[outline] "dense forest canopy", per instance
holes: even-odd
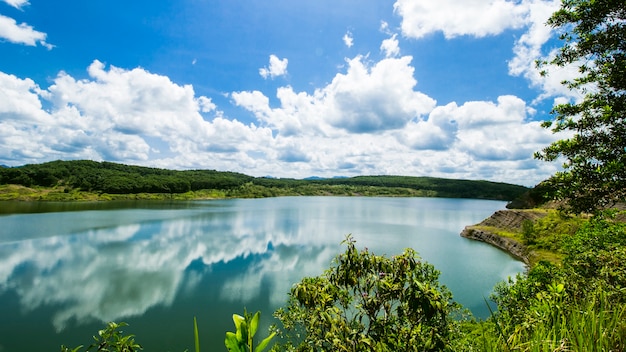
[[[181,193],[208,189],[229,190],[247,187],[287,190],[278,194],[311,194],[304,190],[313,188],[348,187],[383,189],[404,189],[420,191],[422,195],[442,197],[512,200],[529,189],[523,186],[485,181],[459,180],[428,177],[388,176],[361,176],[346,178],[315,179],[305,180],[282,178],[254,177],[239,173],[210,170],[188,170],[180,171],[127,165],[108,162],[99,162],[84,160],[75,161],[56,161],[11,168],[0,168],[0,184],[14,184],[26,186],[63,187],[85,191],[115,194],[144,193]]]

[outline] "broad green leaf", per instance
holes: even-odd
[[[277,333],[273,332],[268,337],[263,340],[259,344],[255,349],[255,352],[262,352],[268,345]]]
[[[233,319],[236,329],[236,336],[239,342],[243,342],[247,340],[247,329],[245,319],[244,317],[237,314],[233,314]]]
[[[260,311],[257,311],[255,315],[253,317],[250,322],[249,331],[249,336],[252,337],[255,335],[258,328],[259,321],[260,317]]]
[[[235,333],[231,332],[226,332],[225,343],[225,345],[229,352],[245,352],[240,343]]]
[[[233,314],[232,318],[236,328],[239,329],[241,324],[246,322],[244,317],[237,314]]]

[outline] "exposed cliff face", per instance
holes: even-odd
[[[505,251],[526,264],[529,264],[526,248],[520,243],[512,239],[500,236],[491,232],[475,228],[472,226],[468,226],[461,232],[461,236],[463,237],[488,243]]]
[[[538,211],[516,210],[500,210],[478,224],[466,227],[461,233],[462,237],[468,238],[488,243],[507,252],[527,264],[529,264],[529,254],[527,248],[521,243],[513,239],[498,235],[485,228],[496,228],[508,231],[518,231],[522,228],[522,223],[526,220],[534,221],[546,215]]]

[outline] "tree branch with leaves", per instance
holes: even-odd
[[[564,170],[551,177],[550,182],[556,186],[558,199],[567,200],[571,210],[575,212],[592,212],[622,201],[626,198],[626,5],[623,0],[563,0],[561,8],[551,16],[547,24],[562,31],[560,38],[565,43],[553,59],[539,64],[561,66],[578,65],[579,77],[561,83],[583,94],[582,100],[558,105],[553,109],[554,121],[545,121],[544,126],[556,133],[566,131],[573,132],[572,137],[556,141],[535,155],[539,160],[554,161],[560,158],[565,158]]]

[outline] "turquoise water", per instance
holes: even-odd
[[[137,335],[137,341],[150,351],[174,351],[193,350],[193,316],[197,317],[204,351],[223,351],[224,332],[232,329],[232,313],[261,310],[265,327],[272,322],[271,313],[285,303],[290,287],[303,277],[319,275],[343,249],[339,243],[351,233],[360,247],[367,247],[376,254],[395,255],[410,246],[442,272],[440,281],[449,287],[457,300],[479,317],[489,315],[483,298],[488,297],[495,283],[524,270],[523,264],[491,246],[459,237],[464,226],[478,222],[505,206],[504,202],[477,200],[421,198],[284,197],[278,198],[181,202],[118,202],[73,204],[53,203],[0,203],[0,251],[0,351],[57,350],[62,343],[71,346],[91,343],[91,336],[108,321],[124,321],[130,324],[126,331]]]

